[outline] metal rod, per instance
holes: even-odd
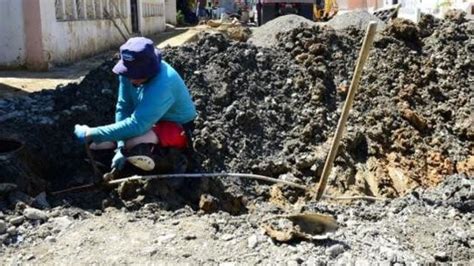
[[[51,193],[53,196],[70,192],[92,188],[98,188],[105,187],[108,185],[116,185],[125,182],[135,180],[141,180],[160,179],[180,177],[202,178],[207,177],[220,177],[224,176],[233,177],[238,177],[258,179],[275,183],[281,183],[307,191],[311,191],[308,187],[291,182],[264,176],[251,174],[231,173],[201,173],[199,174],[166,174],[160,175],[138,176],[134,176],[110,181],[105,183],[107,185],[103,187],[104,183],[92,183],[73,187]],[[386,199],[382,198],[368,196],[343,196],[337,197],[335,196],[323,195],[323,198],[334,200],[368,200],[381,201]],[[115,171],[115,168],[112,170]]]
[[[335,196],[323,195],[323,198],[333,200],[348,200],[348,201],[352,200],[356,200],[381,201],[387,200],[388,199],[384,198],[369,196]]]
[[[345,127],[355,96],[355,94],[359,86],[359,83],[364,65],[366,61],[376,32],[377,22],[371,21],[368,25],[366,34],[359,55],[354,74],[342,112],[341,116],[338,123],[336,131],[331,148],[323,169],[316,195],[316,200],[320,200],[322,198],[327,182],[328,177],[332,169],[334,159],[335,159],[337,152]]]
[[[215,177],[221,177],[225,176],[230,177],[241,177],[248,178],[270,182],[275,183],[279,183],[287,185],[292,187],[301,189],[307,191],[310,189],[306,186],[283,180],[278,179],[265,176],[253,174],[233,173],[189,173],[187,174],[170,174],[152,175],[140,176],[136,175],[131,177],[113,180],[108,182],[109,185],[115,184],[119,184],[127,181],[138,180],[162,179],[171,178],[192,178]]]
[[[98,185],[94,183],[90,183],[88,184],[72,187],[65,189],[57,191],[51,192],[51,195],[55,196],[61,194],[69,192],[91,188],[93,188],[97,186]]]
[[[86,141],[85,146],[86,153],[89,159],[93,169],[94,175],[97,177],[102,178],[102,174],[98,168],[97,165],[96,161],[93,158],[92,154],[90,150],[89,144]],[[93,181],[92,179],[91,181]]]

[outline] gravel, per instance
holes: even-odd
[[[381,20],[375,16],[371,14],[366,11],[352,11],[350,12],[340,13],[335,16],[327,22],[327,25],[337,30],[343,30],[352,27],[365,31],[370,21],[374,21],[377,22],[377,31],[381,31],[385,28],[386,24]]]
[[[316,23],[303,17],[296,15],[290,14],[292,15],[287,15],[278,17],[253,30],[252,37],[247,41],[250,43],[260,47],[271,47],[277,45],[277,38],[276,38],[279,33],[290,31],[296,28],[305,27],[310,27],[317,24]]]

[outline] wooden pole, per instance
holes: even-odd
[[[350,111],[354,100],[355,94],[359,86],[359,83],[364,65],[368,56],[376,31],[377,23],[372,20],[368,25],[366,34],[359,55],[355,70],[344,106],[343,107],[342,113],[338,123],[336,131],[330,151],[325,163],[316,194],[316,200],[320,200],[322,198],[327,182],[328,177],[332,169],[334,159],[335,159],[337,152],[345,127],[349,112]]]
[[[97,164],[93,157],[88,143],[85,143],[85,147],[86,153],[90,162],[92,166],[93,170],[95,176],[100,178],[101,180],[102,176],[102,175],[100,171],[97,166]]]

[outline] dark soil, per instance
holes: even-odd
[[[336,32],[330,28],[315,26],[311,28],[301,28],[279,35],[279,46],[268,49],[231,41],[218,34],[206,36],[196,43],[164,50],[164,58],[173,65],[184,78],[193,95],[199,114],[196,120],[195,147],[204,170],[211,171],[251,172],[277,177],[288,172],[309,185],[316,182],[348,88],[363,33],[354,28]],[[473,24],[459,19],[439,21],[426,17],[422,19],[428,31],[421,34],[417,25],[403,20],[396,20],[384,30],[383,35],[375,41],[348,124],[348,130],[336,162],[335,172],[337,176],[331,183],[339,192],[354,191],[377,195],[396,196],[417,185],[435,185],[446,175],[458,172],[470,172],[473,168],[461,169],[456,165],[469,159],[472,149],[472,82],[473,63],[471,59]],[[83,147],[74,141],[72,132],[74,124],[102,125],[113,121],[117,77],[111,71],[114,59],[88,74],[81,84],[70,84],[53,91],[44,91],[27,96],[0,101],[0,114],[7,119],[0,119],[1,135],[25,140],[45,169],[44,178],[50,181],[52,188],[88,182],[89,165],[84,161],[85,153]],[[392,171],[387,168],[394,168],[405,177],[405,187],[394,184]],[[376,173],[377,188],[370,187],[366,172]],[[360,164],[371,169],[361,170]]]

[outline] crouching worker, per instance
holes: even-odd
[[[97,127],[89,127],[85,125],[75,125],[74,135],[82,142],[89,143],[92,150],[109,149],[115,149],[115,155],[112,160],[112,175],[107,175],[111,178],[125,177],[120,172],[125,168],[146,171],[152,173],[174,173],[186,171],[187,161],[192,150],[191,135],[194,128],[194,119],[197,115],[196,110],[189,92],[184,82],[177,72],[168,64],[162,60],[160,52],[156,50],[152,41],[142,37],[130,39],[120,47],[120,61],[113,67],[113,72],[119,76],[118,100],[116,106],[115,123]]]

